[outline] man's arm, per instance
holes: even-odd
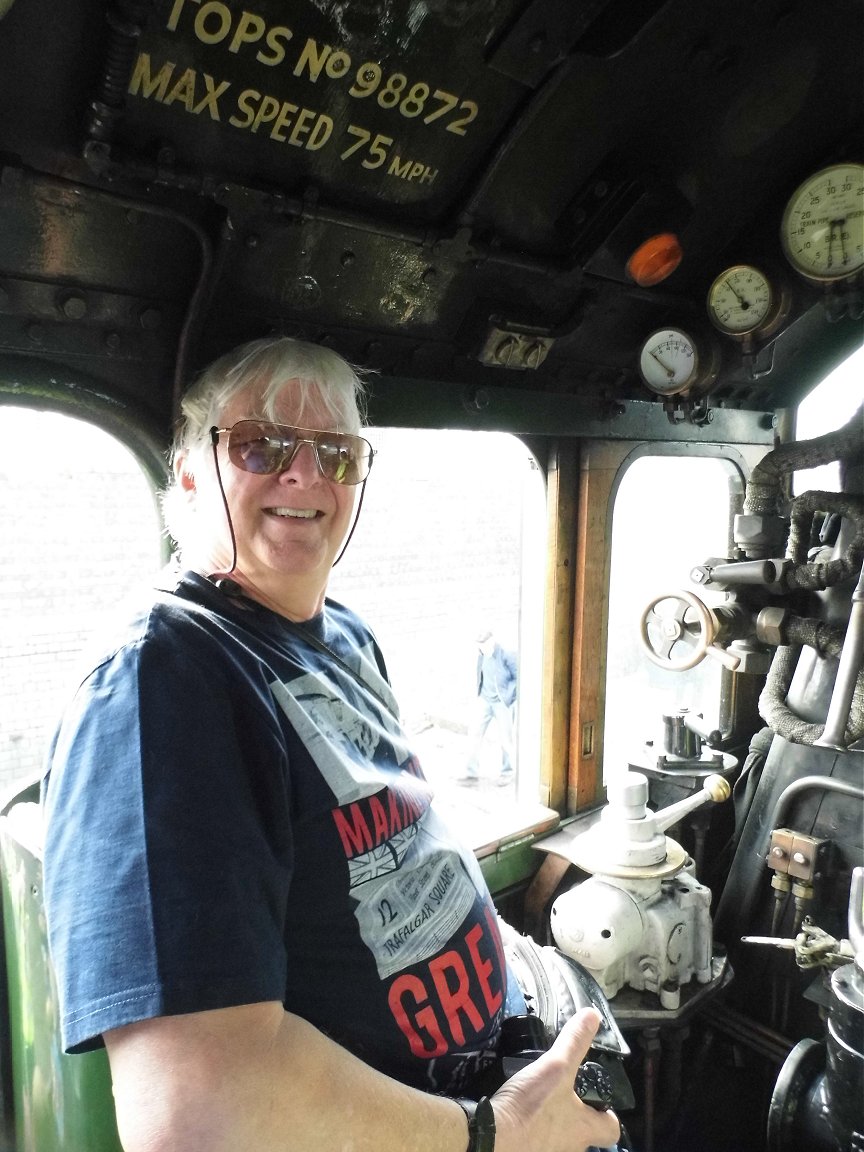
[[[156,1019],[125,1026],[105,1034],[112,1073],[119,1128],[125,1152],[281,1152],[465,1152],[468,1123],[456,1102],[409,1088],[370,1068],[275,1001]],[[615,1115],[592,1112],[573,1093],[575,1074],[598,1024],[598,1017],[589,1009],[572,1019],[547,1055],[509,1081],[493,1099],[497,1127],[496,1152],[576,1152],[592,1143],[607,1145],[618,1139]]]

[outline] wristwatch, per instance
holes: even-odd
[[[479,1102],[459,1098],[455,1099],[465,1113],[468,1120],[468,1128],[469,1140],[466,1152],[494,1152],[496,1131],[494,1113],[490,1099],[483,1096]]]

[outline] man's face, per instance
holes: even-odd
[[[356,486],[339,485],[325,479],[319,471],[311,444],[301,444],[290,466],[284,472],[261,475],[242,471],[229,461],[226,434],[221,435],[218,450],[219,465],[236,541],[237,555],[235,574],[253,596],[258,591],[265,602],[281,603],[295,594],[305,602],[319,601],[314,611],[320,610],[330,570],[348,530],[357,491]],[[225,513],[211,457],[200,469],[194,481],[198,540],[209,547],[214,571],[225,571],[230,567],[231,548]],[[334,430],[332,421],[319,403],[298,412],[295,389],[290,383],[280,395],[275,414],[277,423],[320,430]],[[240,392],[222,414],[220,426],[228,428],[243,418],[262,417],[263,407],[259,386]]]

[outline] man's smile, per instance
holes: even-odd
[[[319,510],[309,508],[307,509],[299,509],[287,507],[274,507],[264,509],[266,514],[274,516],[286,518],[313,519],[323,515]]]

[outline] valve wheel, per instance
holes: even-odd
[[[683,671],[695,667],[706,655],[714,642],[716,626],[711,610],[697,597],[688,591],[681,590],[674,593],[661,594],[653,599],[644,610],[640,619],[640,639],[645,653],[652,662],[667,670]],[[660,605],[670,606],[664,611],[660,611]],[[679,646],[678,654],[673,654],[675,647]]]

